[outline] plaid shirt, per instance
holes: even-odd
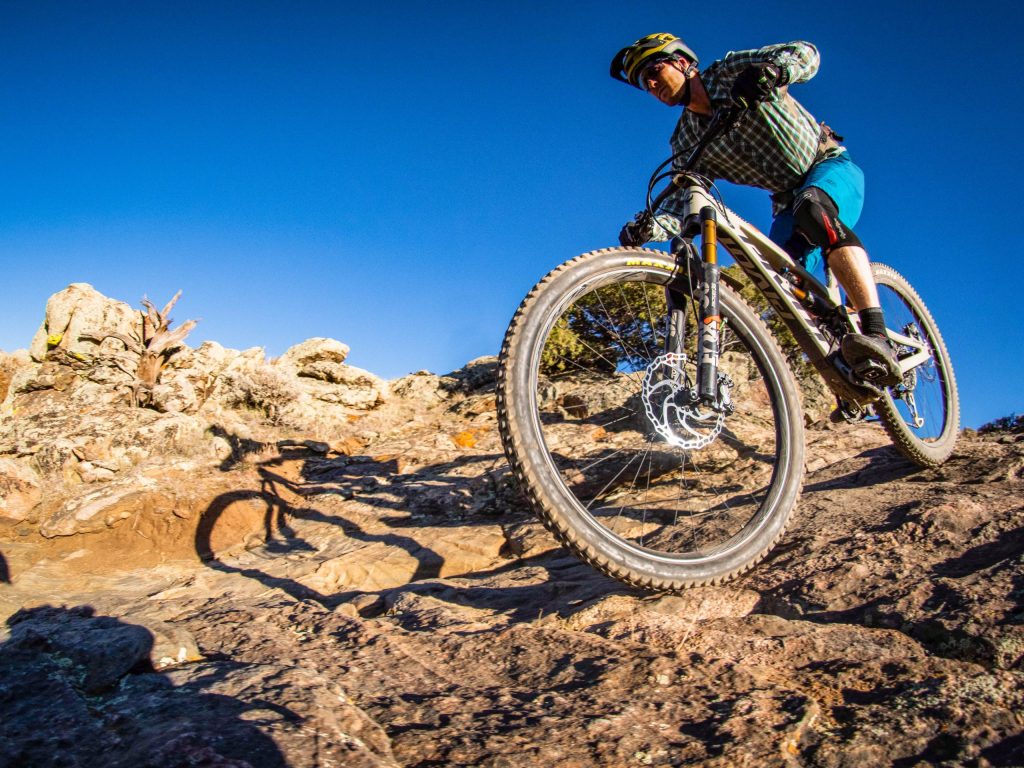
[[[818,71],[819,55],[815,46],[804,41],[764,47],[760,49],[728,53],[701,72],[701,80],[713,104],[731,101],[731,89],[738,74],[751,64],[769,62],[778,66],[788,84],[777,89],[771,99],[744,113],[738,125],[707,148],[695,170],[712,178],[765,189],[774,193],[793,189],[799,185],[811,167],[818,153],[820,128],[814,117],[788,93],[788,85],[810,80]],[[711,118],[685,109],[670,141],[673,153],[683,153],[678,162],[685,160],[685,150],[696,142],[706,129]],[[674,195],[666,201],[663,210],[670,214],[682,214],[681,195]],[[662,221],[672,230],[679,231],[669,221]],[[666,236],[674,232],[657,233]]]

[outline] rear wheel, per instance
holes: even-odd
[[[663,252],[625,248],[586,253],[554,270],[524,299],[506,334],[499,367],[498,416],[506,453],[518,481],[549,528],[588,563],[622,581],[652,589],[674,589],[722,581],[745,571],[762,558],[782,534],[800,492],[803,470],[803,426],[797,386],[775,342],[759,318],[730,290],[722,284],[719,395],[731,405],[717,409],[696,401],[693,338],[679,338],[683,329],[697,326],[666,306],[666,285],[676,274],[673,259]]]
[[[959,402],[954,373],[947,349],[936,324],[924,303],[906,279],[892,268],[882,264],[871,264],[878,287],[880,300],[888,328],[900,335],[895,341],[898,356],[903,360],[916,356],[922,361],[905,373],[902,382],[889,389],[875,407],[881,421],[897,449],[910,460],[923,467],[937,466],[946,460],[954,449],[959,430]]]

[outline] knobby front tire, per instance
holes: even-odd
[[[758,317],[726,285],[721,286],[722,329],[720,370],[729,376],[735,411],[720,420],[714,411],[687,411],[684,385],[695,380],[692,309],[688,337],[669,346],[676,369],[663,371],[655,360],[665,360],[667,326],[679,327],[679,311],[672,312],[675,322],[666,324],[665,286],[675,275],[674,259],[660,251],[620,247],[583,254],[551,271],[524,299],[507,330],[500,357],[497,400],[499,424],[505,452],[517,480],[541,519],[557,538],[589,564],[623,582],[653,590],[672,590],[722,582],[743,572],[761,560],[782,535],[800,493],[804,468],[804,434],[798,387],[773,337]],[[667,379],[681,384],[672,398],[658,400],[650,392]],[[651,412],[662,425],[661,434],[653,426]]]
[[[907,373],[900,384],[887,390],[875,407],[881,422],[896,448],[907,458],[922,467],[934,467],[944,462],[954,450],[959,431],[959,401],[955,377],[948,352],[937,325],[923,301],[906,279],[894,269],[884,264],[873,263],[872,268],[887,326],[897,332],[919,338],[931,353],[930,359]],[[897,345],[898,355],[910,354],[915,350]]]

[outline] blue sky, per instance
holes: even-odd
[[[553,266],[581,252],[613,244],[620,226],[642,205],[647,175],[665,156],[676,112],[607,77],[609,59],[619,48],[647,32],[671,31],[684,37],[706,63],[729,51],[796,39],[813,41],[823,53],[819,75],[792,91],[816,116],[836,127],[867,176],[867,205],[857,232],[873,257],[900,269],[925,297],[946,337],[960,382],[964,423],[970,427],[1024,408],[1022,324],[1015,309],[1024,274],[1016,232],[1022,114],[1019,79],[1021,11],[1012,3],[860,2],[857,6],[765,0],[720,4],[621,2],[512,4],[393,2],[379,6],[337,2],[52,2],[0,2],[0,49],[3,53],[0,212],[0,349],[25,348],[42,320],[46,297],[75,281],[135,305],[144,294],[161,304],[182,288],[176,319],[202,318],[188,343],[211,339],[233,348],[264,346],[271,357],[312,335],[337,338],[352,346],[350,362],[389,378],[419,369],[446,372],[477,356],[496,353],[509,318],[530,286]],[[770,213],[765,192],[726,187],[727,202],[750,221],[767,227]]]

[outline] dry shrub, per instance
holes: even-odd
[[[244,408],[259,411],[273,425],[283,425],[285,409],[300,397],[300,389],[290,376],[267,365],[263,365],[258,367],[232,372],[225,376],[224,384],[228,392],[226,400],[229,407]]]

